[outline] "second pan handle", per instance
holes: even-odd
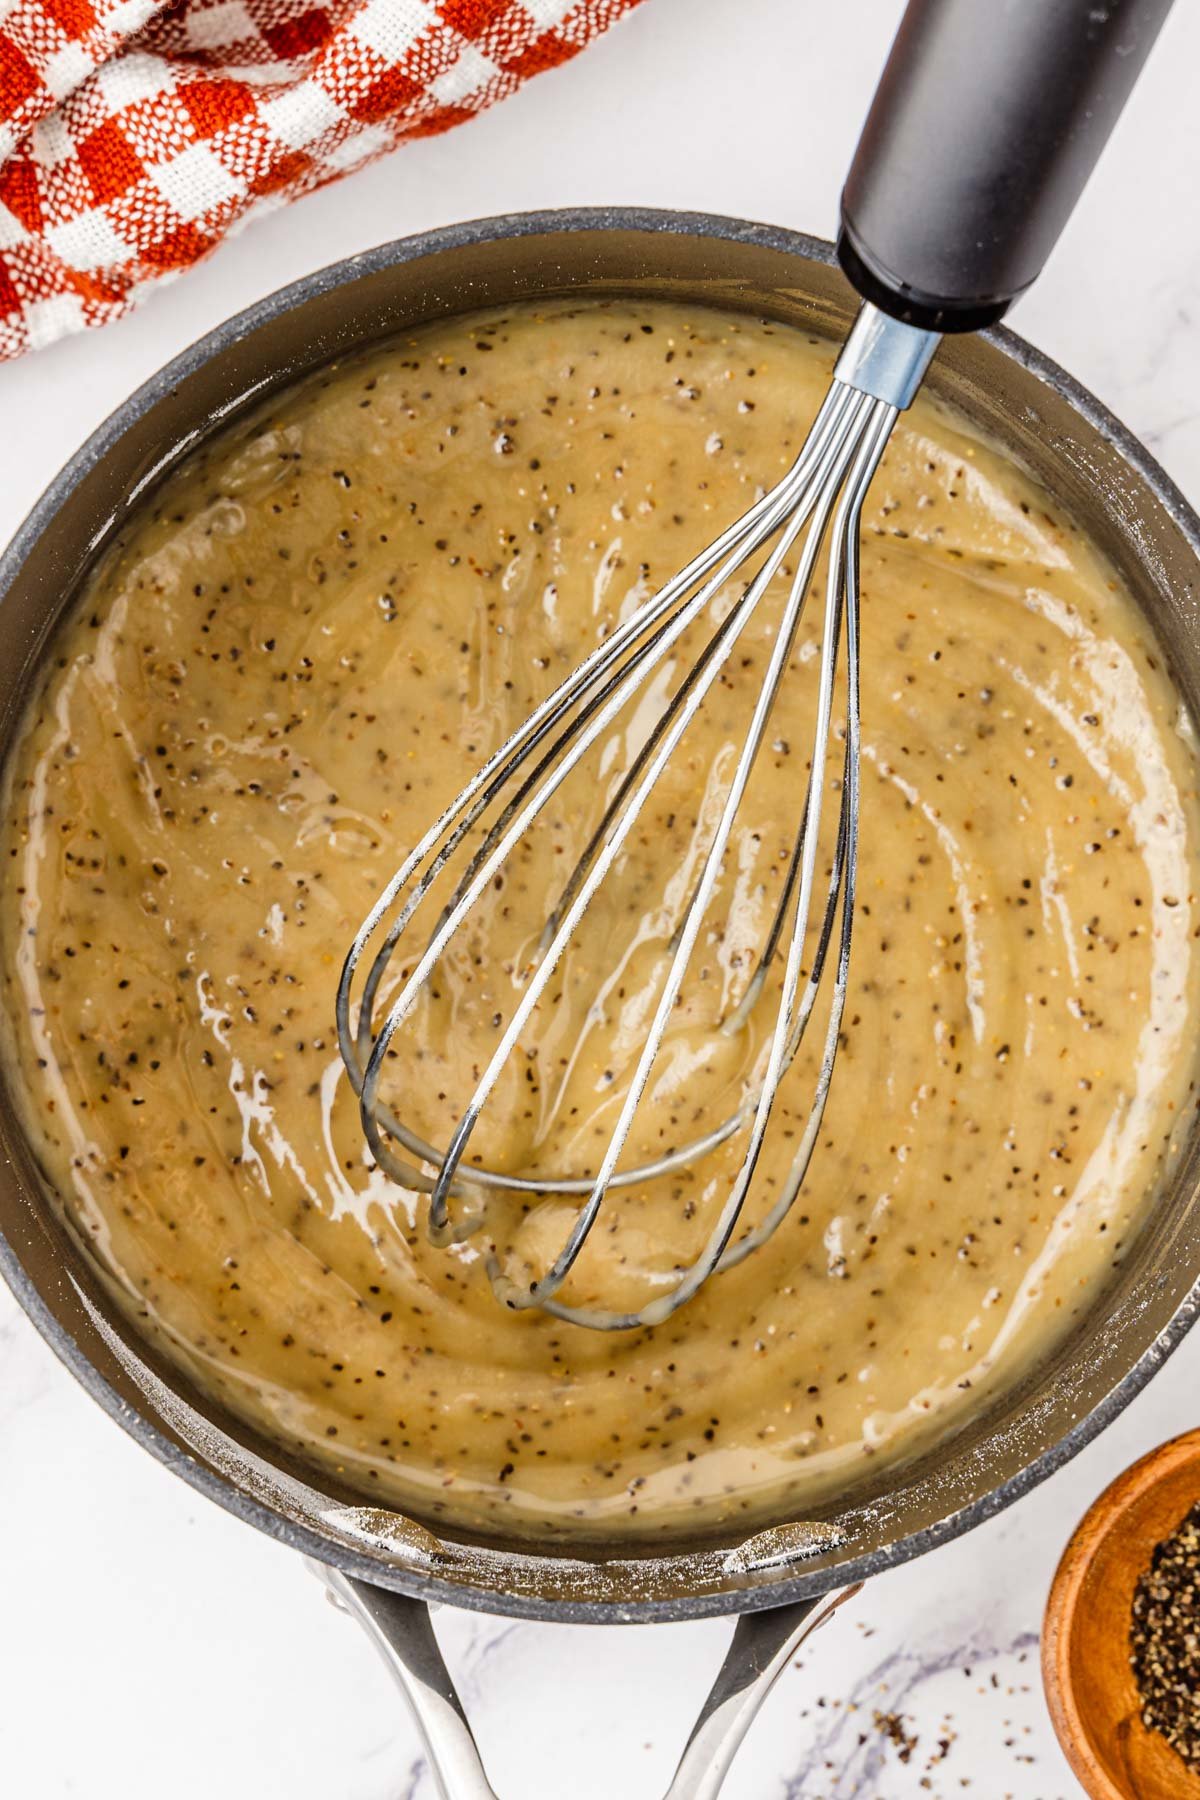
[[[424,1602],[364,1583],[315,1562],[308,1563],[336,1605],[358,1619],[404,1693],[419,1729],[441,1800],[499,1800],[487,1777],[467,1716],[434,1634],[429,1608]],[[853,1586],[835,1594],[739,1617],[728,1652],[700,1712],[664,1800],[716,1800],[736,1752],[769,1691],[801,1643],[859,1588]]]

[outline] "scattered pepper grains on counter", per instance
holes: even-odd
[[[51,1196],[136,1324],[197,1386],[334,1491],[401,1506],[430,1523],[578,1541],[729,1529],[853,1490],[883,1457],[916,1452],[1061,1339],[1120,1257],[1195,1102],[1197,767],[1159,651],[1112,572],[1055,502],[929,395],[902,419],[866,505],[862,557],[863,789],[855,945],[838,1070],[809,1179],[775,1239],[657,1330],[604,1337],[496,1305],[472,1242],[446,1252],[426,1242],[423,1198],[390,1185],[370,1162],[334,1039],[333,998],[344,949],[386,878],[444,803],[571,666],[788,467],[828,380],[831,345],[750,315],[613,299],[461,316],[331,365],[221,430],[131,513],[51,647],[6,776],[0,914],[10,1076]],[[509,1169],[594,1168],[618,1109],[654,988],[771,645],[777,598],[767,597],[537,1017],[537,1034],[507,1071],[472,1149]],[[795,843],[812,737],[817,606],[807,614],[632,1150],[656,1148],[739,1104],[773,1020],[771,985],[741,1032],[718,1031],[749,980]],[[386,1094],[423,1136],[443,1142],[535,952],[543,921],[649,723],[640,712],[562,794],[545,832],[506,868],[477,923],[392,1048]],[[645,1299],[706,1236],[741,1146],[616,1197],[576,1277],[610,1303]],[[820,1047],[806,1045],[781,1092],[750,1205],[762,1212],[787,1176]],[[498,1203],[487,1226],[536,1267],[562,1242],[572,1209]],[[660,708],[705,638],[686,637],[653,702]]]
[[[874,1628],[855,1620],[862,1643],[881,1637],[890,1644],[870,1667],[856,1657],[851,1688],[845,1694],[811,1686],[829,1675],[827,1655],[796,1659],[791,1687],[796,1703],[796,1755],[788,1775],[788,1791],[821,1800],[899,1800],[910,1795],[946,1800],[955,1795],[978,1794],[982,1800],[1068,1800],[1065,1792],[1039,1771],[1038,1744],[1049,1739],[1049,1722],[1044,1719],[1041,1684],[1024,1679],[1038,1644],[1034,1631],[997,1640],[988,1634],[962,1642]],[[961,1681],[968,1692],[954,1692]]]
[[[917,1734],[908,1730],[903,1716],[895,1712],[883,1712],[876,1710],[874,1714],[874,1727],[885,1736],[895,1749],[898,1760],[903,1764],[909,1763],[918,1747],[920,1741]]]

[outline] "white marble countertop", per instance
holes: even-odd
[[[159,1800],[402,1800],[428,1800],[434,1791],[403,1708],[365,1639],[327,1604],[296,1558],[202,1500],[133,1445],[84,1395],[0,1289],[0,1790],[18,1800]],[[840,178],[900,7],[898,0],[652,0],[587,54],[451,136],[427,141],[257,224],[123,324],[0,368],[0,537],[6,538],[69,452],[137,383],[203,331],[285,281],[373,243],[455,219],[531,207],[620,202],[724,211],[833,235]],[[1199,1333],[1103,1437],[1032,1495],[968,1537],[867,1587],[782,1678],[729,1779],[730,1800],[903,1800],[910,1795],[1057,1800],[1078,1794],[1049,1726],[1037,1667],[1037,1633],[1052,1568],[1076,1518],[1133,1457],[1196,1421]],[[1090,386],[1151,445],[1187,493],[1200,499],[1200,285],[1194,71],[1200,59],[1200,12],[1180,5],[1048,273],[1013,322]],[[660,1792],[729,1634],[727,1623],[632,1629],[541,1627],[442,1612],[439,1625],[501,1794],[516,1800]],[[898,1712],[917,1741],[906,1761],[874,1725],[875,1712]],[[521,1753],[536,1728],[541,1774],[522,1774]]]

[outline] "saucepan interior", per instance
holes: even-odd
[[[994,1512],[1052,1471],[1120,1410],[1184,1334],[1200,1299],[1200,1128],[1193,1127],[1171,1176],[1119,1267],[1067,1340],[942,1440],[898,1466],[867,1462],[840,1496],[741,1543],[735,1526],[653,1557],[596,1545],[585,1554],[536,1554],[526,1546],[435,1537],[413,1519],[361,1504],[220,1414],[130,1334],[78,1247],[51,1215],[9,1098],[0,1088],[0,1265],[34,1321],[96,1399],[155,1454],[232,1512],[354,1575],[432,1599],[527,1616],[596,1620],[673,1619],[771,1605],[865,1575],[930,1547]],[[262,303],[198,344],[144,387],[89,441],[48,491],[0,564],[7,655],[0,664],[0,755],[7,746],[48,633],[132,508],[181,456],[268,390],[343,351],[439,315],[545,294],[637,294],[734,307],[840,336],[855,304],[825,245],[784,231],[688,214],[583,212],[489,220],[390,245],[312,277]],[[1200,717],[1200,523],[1148,456],[1089,395],[1007,332],[949,342],[935,360],[930,384],[1013,452],[1105,549],[1154,627],[1188,709]]]

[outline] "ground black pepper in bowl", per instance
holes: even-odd
[[[1141,1719],[1146,1727],[1160,1733],[1191,1768],[1200,1772],[1200,1613],[1197,1590],[1200,1585],[1200,1506],[1197,1502],[1172,1534],[1155,1546],[1149,1567],[1138,1583],[1133,1597],[1130,1658],[1141,1701]]]

